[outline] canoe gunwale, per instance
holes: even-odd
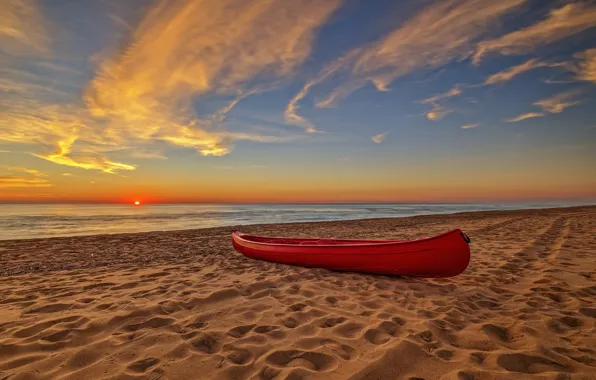
[[[313,248],[360,248],[386,246],[396,246],[421,243],[427,242],[445,237],[451,234],[457,233],[461,235],[465,242],[469,242],[464,238],[468,236],[459,228],[458,228],[434,236],[411,240],[382,240],[378,241],[372,240],[362,240],[361,243],[331,244],[291,244],[263,242],[252,240],[250,238],[262,238],[264,237],[244,234],[239,231],[233,231],[233,239],[240,243],[244,242],[253,245],[257,245],[271,247],[290,247]],[[284,238],[266,238],[273,240],[297,240],[312,241],[329,240],[338,242],[347,241],[354,242],[354,240],[342,239],[318,239]]]

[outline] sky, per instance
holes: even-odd
[[[218,202],[462,202],[596,199],[596,2],[587,0],[406,0],[402,1],[328,0],[162,0],[153,1],[87,0],[3,0],[0,18],[0,202],[115,202],[119,203]]]

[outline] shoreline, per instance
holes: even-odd
[[[467,270],[459,276],[437,280],[340,272],[284,265],[249,259],[234,251],[229,233],[235,226],[204,229],[0,241],[0,376],[17,380],[54,378],[77,379],[244,379],[248,380],[279,379],[385,380],[422,378],[426,380],[485,379],[590,379],[596,368],[596,235],[596,206],[473,212],[362,220],[253,225],[240,227],[246,233],[280,236],[386,239],[417,238],[460,227],[471,236],[472,260]]]
[[[466,216],[470,214],[499,213],[508,213],[538,211],[543,211],[572,210],[577,209],[592,208],[596,209],[596,204],[574,206],[558,207],[526,208],[502,210],[491,210],[469,211],[452,212],[406,216],[387,217],[375,218],[365,218],[313,221],[298,221],[278,223],[265,223],[235,224],[213,227],[164,230],[157,230],[134,232],[121,232],[102,234],[74,235],[56,236],[35,238],[11,239],[0,239],[0,250],[3,242],[28,241],[34,241],[50,239],[84,238],[89,237],[118,236],[122,235],[125,236],[143,234],[166,233],[177,233],[187,231],[202,231],[237,228],[229,231],[237,230],[246,227],[250,228],[257,227],[262,227],[278,225],[290,225],[324,223],[334,223],[368,221],[377,221],[399,219],[405,219],[435,217],[460,216]]]

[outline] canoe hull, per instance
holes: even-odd
[[[457,229],[434,237],[408,241],[386,241],[331,240],[271,238],[246,235],[235,231],[232,236],[233,247],[239,252],[251,258],[299,266],[325,268],[334,270],[362,272],[380,274],[425,277],[450,277],[462,273],[468,266],[470,259],[469,239],[461,230]]]

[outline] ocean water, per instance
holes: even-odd
[[[54,204],[0,205],[0,240],[38,238],[66,236],[176,230],[251,224],[342,220],[371,218],[400,217],[428,214],[441,214],[474,211],[522,209],[528,208],[561,207],[577,205],[573,203],[457,204],[418,204],[401,203],[397,204],[258,204],[200,204],[140,205]]]

